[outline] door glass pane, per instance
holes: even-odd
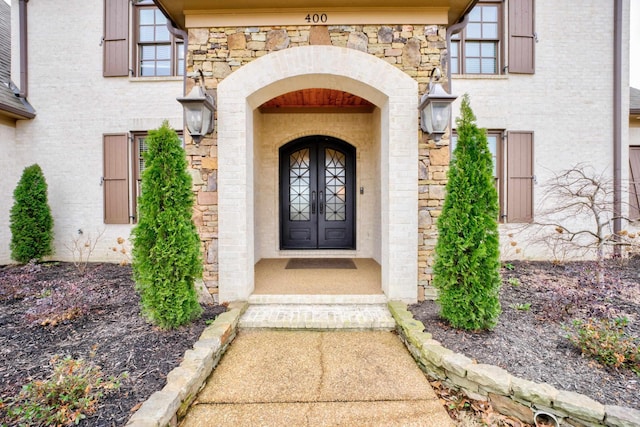
[[[295,152],[290,155],[289,160],[289,217],[290,221],[310,221],[310,162],[309,149],[307,148]]]
[[[346,221],[346,159],[344,154],[335,150],[325,148],[325,221]]]

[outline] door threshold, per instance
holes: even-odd
[[[249,304],[259,305],[264,304],[356,304],[386,304],[388,300],[385,294],[364,294],[334,295],[322,294],[318,295],[308,294],[252,294],[248,300]]]

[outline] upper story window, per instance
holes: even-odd
[[[167,27],[167,20],[162,13],[151,0],[143,0],[135,1],[132,9],[129,0],[104,0],[104,68],[103,73],[104,77],[127,76],[152,77],[157,76],[178,76],[183,75],[184,65],[184,42],[170,33]]]
[[[137,49],[136,56],[136,75],[143,77],[152,76],[174,76],[183,74],[184,64],[184,57],[183,42],[175,39],[167,29],[167,20],[159,9],[154,6],[152,1],[141,1],[136,4],[136,45]]]
[[[451,45],[451,72],[455,74],[500,74],[502,42],[501,18],[502,12],[500,3],[493,3],[483,2],[476,5],[470,13],[468,24],[462,32],[452,36]]]

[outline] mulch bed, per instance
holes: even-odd
[[[120,426],[125,424],[132,412],[153,393],[164,386],[167,374],[180,363],[185,351],[191,347],[209,321],[225,310],[223,306],[207,306],[201,318],[190,325],[173,331],[162,331],[150,325],[140,316],[139,298],[134,289],[130,267],[111,264],[90,264],[84,276],[70,263],[45,263],[0,267],[0,395],[2,401],[18,393],[22,385],[33,379],[46,379],[52,371],[49,362],[55,355],[90,359],[102,368],[106,376],[116,376],[126,371],[130,374],[118,390],[100,400],[97,411],[81,422],[81,426]],[[444,346],[485,363],[497,365],[522,378],[551,384],[558,388],[585,394],[603,403],[640,408],[640,378],[631,372],[608,369],[585,357],[566,340],[564,327],[575,318],[626,316],[631,320],[627,332],[640,337],[640,265],[610,261],[607,265],[605,285],[595,285],[594,264],[584,262],[559,265],[542,262],[512,262],[513,269],[502,269],[504,283],[501,292],[502,313],[498,326],[492,332],[472,333],[453,330],[439,318],[437,305],[431,301],[411,306],[410,310]],[[491,408],[480,402],[474,402],[435,381],[431,383],[454,419],[468,410],[492,425],[520,425],[491,412]],[[531,304],[530,310],[517,310],[517,304]],[[4,415],[0,410],[0,425]]]
[[[167,374],[180,363],[185,351],[191,347],[206,326],[206,322],[225,310],[224,306],[205,306],[201,318],[189,325],[176,330],[164,331],[152,326],[140,316],[139,297],[135,291],[130,267],[111,264],[90,264],[85,274],[81,276],[72,263],[45,263],[0,267],[0,398],[4,400],[18,393],[22,385],[34,379],[46,379],[51,373],[50,359],[55,355],[89,359],[101,367],[106,377],[119,375],[127,371],[129,375],[119,389],[100,400],[97,411],[81,422],[81,426],[123,426],[137,406],[165,385]],[[4,414],[0,412],[0,425]]]
[[[446,347],[483,363],[499,366],[517,377],[550,384],[557,388],[586,395],[604,404],[640,408],[640,377],[629,370],[618,370],[604,367],[581,353],[566,337],[568,333],[562,326],[569,326],[575,319],[628,317],[627,333],[638,338],[640,334],[640,266],[636,261],[626,262],[610,260],[605,263],[605,281],[600,285],[596,283],[595,264],[591,262],[571,262],[557,265],[549,262],[536,262],[514,261],[502,269],[503,283],[500,294],[502,310],[498,325],[493,331],[476,333],[460,331],[452,328],[439,317],[439,307],[432,300],[408,307],[414,316],[425,324],[426,330]]]

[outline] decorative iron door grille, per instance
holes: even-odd
[[[280,221],[281,249],[355,249],[355,148],[346,142],[328,136],[311,136],[301,138],[288,143],[280,149]]]

